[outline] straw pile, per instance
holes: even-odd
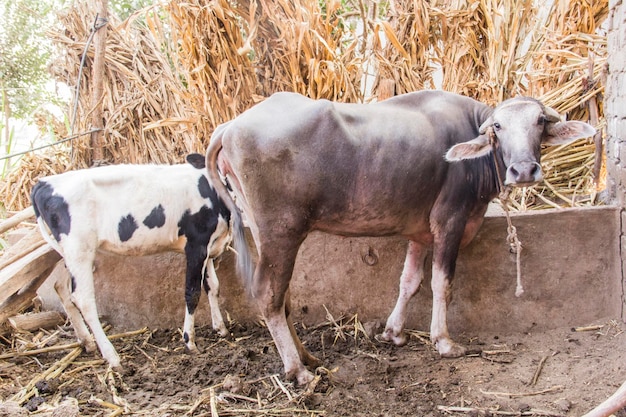
[[[378,85],[382,79],[394,79],[397,93],[437,87],[467,95],[492,105],[511,97],[523,95],[536,97],[571,119],[588,120],[595,114],[602,114],[603,73],[606,63],[606,37],[598,30],[608,14],[607,1],[589,2],[572,0],[555,2],[547,9],[536,9],[532,0],[488,0],[474,1],[432,2],[428,5],[418,1],[392,3],[389,22],[393,29],[384,24],[386,36],[392,40],[380,53]],[[544,183],[530,188],[515,190],[513,205],[515,209],[543,208],[586,205],[595,203],[597,192],[603,185],[603,178],[593,176],[596,148],[592,140],[583,140],[564,148],[546,149],[543,156],[546,177]],[[603,128],[600,119],[591,121],[598,128]]]
[[[561,0],[538,10],[533,0],[417,1],[390,2],[388,10],[381,10],[376,2],[364,0],[313,2],[301,0],[256,1],[194,0],[150,7],[133,15],[126,21],[109,18],[104,101],[105,126],[104,155],[108,163],[181,163],[185,154],[195,151],[203,152],[214,128],[276,91],[295,91],[309,96],[347,102],[367,101],[391,95],[427,88],[440,88],[465,94],[492,105],[515,95],[532,95],[573,119],[598,118],[591,123],[602,128],[603,73],[606,62],[606,38],[600,28],[608,13],[608,1]],[[594,164],[598,169],[599,144],[584,140],[564,149],[550,149],[545,152],[546,183],[514,192],[514,209],[522,209],[594,204],[603,182],[594,183]],[[45,174],[90,166],[91,154],[86,137],[74,141],[71,150],[60,147],[56,154],[28,155],[20,169],[9,176],[3,190],[7,209],[18,210],[28,204],[28,192],[35,178]],[[79,63],[96,13],[86,3],[76,3],[60,17],[60,27],[50,34],[59,52],[51,68],[55,77],[73,87],[77,85]],[[91,45],[82,76],[75,133],[90,129],[91,100],[90,86],[94,49]],[[368,75],[374,77],[373,87],[366,85]]]

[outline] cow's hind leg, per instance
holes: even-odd
[[[303,385],[313,381],[314,375],[304,367],[303,361],[312,362],[317,362],[305,349],[292,326],[288,323],[286,314],[287,300],[287,292],[297,253],[299,242],[290,241],[280,246],[273,242],[266,245],[271,248],[272,256],[263,252],[263,245],[259,247],[259,259],[254,277],[252,293],[259,306],[284,365],[286,379],[291,380],[295,379],[299,385]]]
[[[69,271],[66,270],[65,273],[60,274],[54,284],[54,288],[58,295],[74,329],[79,342],[85,347],[86,351],[91,352],[96,351],[96,344],[79,310],[71,299],[71,290],[73,277],[70,276]]]
[[[408,247],[402,274],[400,280],[399,295],[395,306],[392,312],[388,318],[384,332],[380,336],[381,340],[390,341],[399,346],[406,344],[407,338],[404,331],[407,315],[407,309],[409,301],[418,291],[423,279],[424,271],[424,261],[428,250],[422,245],[410,240]]]
[[[213,329],[222,337],[226,337],[229,333],[220,310],[219,301],[219,281],[215,270],[214,261],[212,258],[208,258],[206,264],[206,271],[204,281],[204,286],[210,306]]]
[[[315,369],[323,363],[319,359],[314,356],[306,349],[297,335],[293,322],[290,318],[291,306],[290,292],[288,289],[286,293],[285,306],[285,313],[292,337],[295,343],[300,357],[302,361],[305,365],[311,369]]]

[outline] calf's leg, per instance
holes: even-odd
[[[64,251],[65,261],[70,274],[74,277],[72,290],[71,301],[80,312],[83,318],[89,327],[101,352],[102,355],[112,368],[116,370],[121,369],[120,359],[118,354],[106,335],[99,320],[95,297],[93,275],[93,264],[95,257],[95,245],[90,245],[88,239],[80,239],[75,242],[64,242]]]
[[[422,245],[413,241],[409,241],[408,247],[402,274],[400,278],[400,285],[398,298],[395,306],[387,321],[385,329],[380,338],[386,341],[390,341],[399,346],[406,344],[407,338],[404,329],[406,321],[408,304],[411,299],[418,291],[424,275],[424,261],[428,250]]]
[[[195,353],[199,352],[195,342],[195,312],[199,302],[204,271],[204,263],[207,258],[207,250],[206,245],[196,244],[188,240],[185,247],[186,263],[185,299],[186,307],[183,331],[183,339],[188,350]]]
[[[96,344],[80,312],[71,299],[71,282],[74,278],[70,276],[68,271],[66,269],[65,273],[60,274],[54,284],[54,288],[57,293],[74,329],[79,342],[85,347],[86,351],[91,352],[96,351]]]
[[[207,258],[206,267],[206,273],[204,279],[204,286],[209,302],[211,312],[212,324],[213,329],[217,331],[220,336],[225,337],[229,334],[228,330],[224,322],[223,316],[222,316],[219,304],[219,281],[215,270],[214,261],[212,258]]]

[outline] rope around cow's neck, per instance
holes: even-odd
[[[510,187],[505,187],[500,170],[499,164],[497,160],[497,150],[498,144],[497,137],[492,126],[490,126],[487,130],[489,137],[489,141],[491,145],[497,179],[499,195],[498,196],[505,213],[507,224],[507,242],[509,243],[511,252],[516,254],[516,265],[517,271],[515,296],[520,297],[524,292],[524,291],[521,281],[521,259],[522,245],[517,235],[516,229],[512,223],[509,212],[509,200],[511,189]]]

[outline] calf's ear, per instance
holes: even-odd
[[[460,143],[453,146],[446,152],[445,159],[450,162],[459,161],[461,160],[478,158],[488,154],[492,149],[488,139],[488,135],[483,134],[470,141]]]
[[[205,156],[197,153],[190,153],[186,158],[187,162],[191,164],[194,168],[201,169],[205,168],[206,167],[205,162]]]
[[[568,121],[566,122],[550,123],[546,125],[546,129],[542,139],[542,143],[550,146],[568,144],[578,139],[590,137],[596,134],[596,130],[592,126],[584,122],[578,121]]]

